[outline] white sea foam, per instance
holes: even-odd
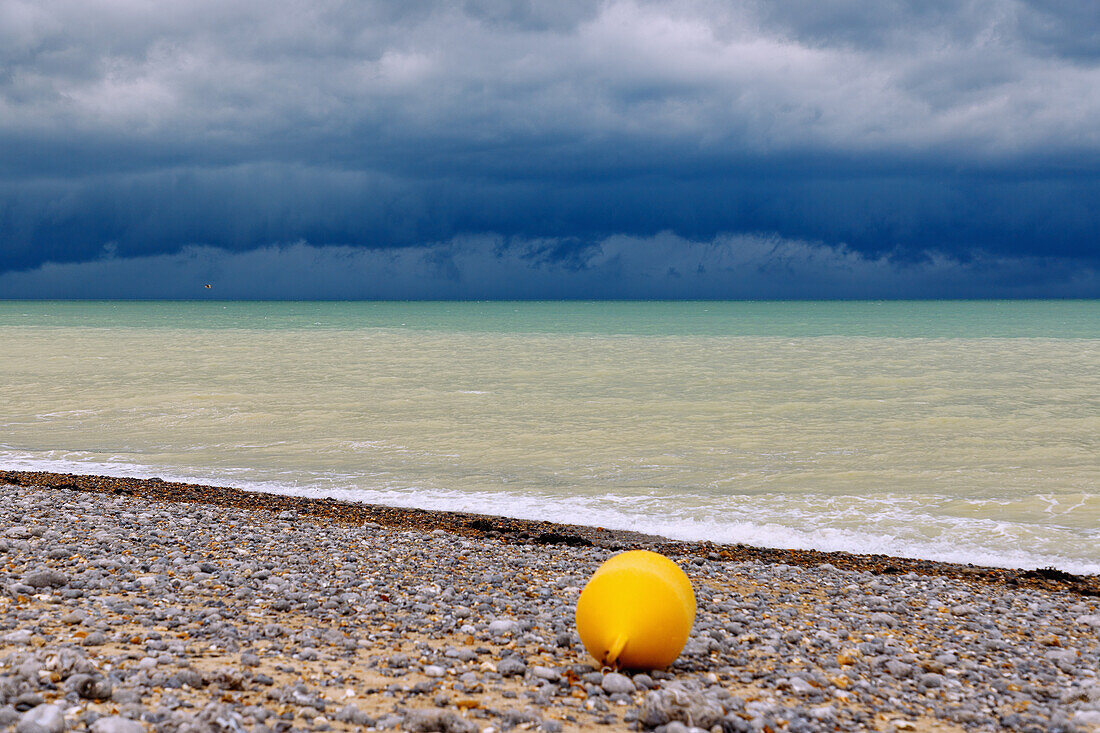
[[[858,497],[800,497],[811,505],[830,505],[829,512],[791,505],[780,507],[783,497],[746,497],[738,508],[732,500],[719,507],[698,504],[700,497],[679,504],[672,498],[625,496],[554,496],[543,493],[479,492],[354,487],[347,484],[348,477],[301,476],[300,480],[254,478],[255,471],[242,468],[197,473],[178,467],[140,465],[119,460],[101,461],[76,453],[39,456],[0,447],[0,464],[11,470],[43,471],[151,478],[212,485],[230,485],[247,490],[386,505],[506,516],[523,519],[546,520],[635,531],[674,539],[781,548],[877,554],[1005,568],[1053,567],[1079,574],[1100,574],[1100,561],[1042,549],[1053,542],[1035,528],[987,518],[946,518],[914,510],[913,502],[898,496],[871,503]],[[765,517],[761,502],[771,504],[772,520],[754,521],[749,517]],[[845,524],[859,525],[859,529],[837,525],[842,516]]]

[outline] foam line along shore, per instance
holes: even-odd
[[[913,572],[1012,587],[1032,587],[1100,596],[1100,576],[1068,573],[1056,568],[1007,569],[894,556],[765,547],[708,542],[676,541],[653,535],[598,527],[458,512],[429,510],[242,490],[237,488],[165,481],[156,479],[27,471],[0,470],[0,483],[129,496],[150,500],[206,504],[244,509],[291,512],[333,522],[355,524],[374,523],[397,528],[430,531],[439,529],[465,536],[493,538],[511,544],[598,546],[613,550],[648,549],[675,557],[701,557],[718,561],[754,561],[812,567],[825,564],[846,570],[870,571],[887,575]]]

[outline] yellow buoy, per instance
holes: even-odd
[[[576,612],[577,629],[583,643],[591,655],[603,665],[627,669],[653,669],[667,667],[680,653],[691,631],[696,611],[695,597],[689,579],[675,562],[657,553],[639,550],[622,553],[607,560],[593,575],[579,597]]]

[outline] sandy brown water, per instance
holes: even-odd
[[[890,304],[884,317],[870,305],[788,307],[746,304],[515,304],[103,304],[35,305],[5,303],[0,317],[0,468],[146,476],[395,505],[572,521],[687,539],[897,555],[1010,567],[1054,566],[1073,572],[1100,572],[1100,342],[1088,329],[1088,305],[931,306]]]

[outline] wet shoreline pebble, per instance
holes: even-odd
[[[830,567],[891,575],[912,572],[1017,588],[1039,588],[1051,591],[1067,590],[1100,597],[1100,575],[1074,575],[1054,568],[1016,570],[891,556],[719,544],[705,541],[685,542],[627,531],[489,515],[398,507],[292,495],[262,493],[226,487],[172,482],[159,479],[26,471],[0,470],[0,482],[18,486],[54,488],[131,497],[152,501],[191,503],[274,512],[281,520],[313,517],[329,522],[366,526],[376,526],[497,539],[507,543],[605,547],[612,550],[646,548],[679,558],[698,557],[713,560],[786,564],[802,567]]]
[[[677,558],[691,578],[698,600],[698,618],[683,655],[671,668],[642,674],[596,669],[576,637],[572,616],[577,596],[591,572],[616,550],[594,543],[513,543],[451,531],[336,522],[292,512],[175,502],[79,490],[0,485],[0,727],[27,733],[68,730],[129,733],[141,730],[176,731],[404,730],[461,732],[606,730],[709,731],[955,730],[1100,731],[1100,598],[1075,592],[992,584],[958,577],[716,559],[698,555]]]

